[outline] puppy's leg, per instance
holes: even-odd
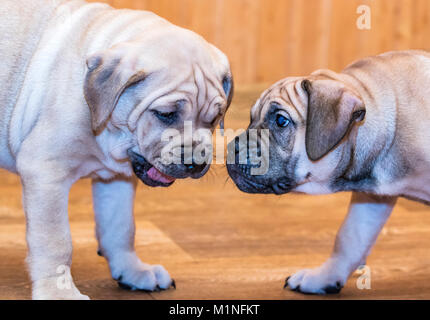
[[[377,237],[390,215],[394,206],[396,201],[396,197],[379,197],[372,195],[357,193],[353,193],[349,211],[347,216],[337,235],[333,252],[331,257],[321,266],[315,269],[307,269],[299,271],[287,279],[285,285],[296,291],[315,294],[338,293],[344,285],[352,272],[359,266],[364,263]]]
[[[61,176],[61,170],[46,164],[41,164],[32,157],[26,159],[30,161],[26,163],[20,157],[19,171],[23,187],[23,200],[26,217],[26,236],[29,250],[27,259],[32,285],[32,293],[33,299],[47,299],[88,300],[87,296],[81,294],[74,284],[70,272],[72,257],[72,244],[67,209],[69,191],[71,184],[65,183],[63,177],[54,175],[58,172]],[[48,166],[50,170],[45,170]]]
[[[113,278],[118,281],[121,287],[128,288],[134,290],[143,290],[152,291],[159,288],[164,289],[168,288],[173,284],[169,274],[162,266],[145,264],[137,257],[134,246],[135,231],[135,227],[133,211],[136,185],[136,179],[130,180],[118,180],[107,182],[96,180],[93,181],[93,198],[96,220],[96,233],[99,244],[99,253],[105,257],[109,264],[111,272]]]

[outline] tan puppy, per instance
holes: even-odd
[[[389,52],[355,62],[340,73],[324,70],[319,70],[306,77],[284,79],[265,91],[252,109],[250,129],[270,129],[269,146],[263,145],[258,148],[269,150],[270,162],[267,172],[259,177],[249,174],[250,161],[240,164],[232,164],[228,166],[229,173],[241,190],[252,193],[275,193],[300,192],[312,194],[323,194],[344,191],[354,191],[348,215],[338,234],[331,258],[319,268],[300,271],[287,279],[286,285],[297,291],[320,294],[339,292],[352,272],[365,261],[381,229],[389,217],[397,197],[402,196],[426,203],[430,203],[430,130],[430,54],[419,51]],[[242,147],[236,144],[236,149],[240,151]]]
[[[200,129],[213,130],[223,119],[232,95],[232,79],[228,60],[225,55],[198,35],[180,28],[149,12],[126,10],[116,10],[104,4],[89,4],[83,1],[45,0],[3,0],[0,9],[0,62],[0,166],[18,174],[23,184],[23,199],[27,222],[28,262],[33,288],[33,299],[86,299],[67,277],[71,263],[72,245],[67,212],[69,190],[73,183],[84,177],[92,177],[97,237],[101,254],[107,259],[113,277],[124,287],[143,290],[168,289],[173,283],[168,273],[162,266],[152,266],[142,263],[135,253],[133,206],[136,182],[133,172],[146,184],[152,186],[169,186],[178,178],[199,178],[208,170],[210,154],[206,155],[208,161],[197,163],[180,155],[185,141],[171,145],[173,151],[178,151],[182,162],[167,164],[161,160],[161,151],[168,142],[161,137],[168,128],[183,132],[185,120],[192,123],[194,131]]]

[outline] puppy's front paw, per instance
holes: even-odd
[[[132,290],[153,291],[165,290],[171,287],[176,288],[175,280],[172,280],[168,272],[162,266],[158,265],[151,265],[141,263],[137,264],[128,266],[117,274],[113,274],[114,279],[116,280],[121,288]]]
[[[41,279],[33,282],[32,289],[32,299],[35,300],[91,300],[88,296],[81,294],[79,290],[76,287],[73,282],[70,282],[66,285],[61,285],[56,277],[52,277],[54,278]]]
[[[284,288],[289,287],[291,290],[306,294],[335,294],[340,292],[346,282],[346,278],[334,272],[335,270],[331,270],[325,265],[321,266],[321,267],[313,269],[307,269],[301,270],[286,279]]]

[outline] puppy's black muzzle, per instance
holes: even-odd
[[[184,146],[182,146],[181,153],[181,161],[184,166],[187,173],[191,175],[198,175],[200,174],[206,169],[207,165],[206,163],[197,163],[193,156],[188,159],[185,156]]]
[[[227,166],[228,173],[240,190],[247,193],[271,194],[275,194],[279,195],[287,193],[291,191],[296,187],[296,183],[291,179],[287,177],[280,177],[275,179],[271,179],[263,176],[252,175],[252,169],[259,168],[261,164],[254,164],[250,155],[253,153],[261,157],[261,151],[260,144],[257,143],[257,150],[250,152],[248,144],[245,151],[244,148],[240,148],[240,140],[238,136],[229,144],[228,149],[229,154],[227,157],[231,162],[233,158],[235,163],[228,163]],[[241,160],[246,156],[246,161]],[[246,155],[239,152],[246,152]],[[234,157],[232,154],[234,151]]]
[[[174,182],[168,183],[164,183],[157,181],[152,180],[147,174],[149,170],[153,167],[153,165],[147,161],[144,157],[136,153],[130,149],[128,152],[129,157],[132,164],[133,171],[140,180],[147,185],[153,187],[167,187],[171,186]]]

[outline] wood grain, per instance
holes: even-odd
[[[90,182],[86,180],[80,181],[73,187],[70,195],[69,210],[74,246],[74,256],[72,272],[79,288],[94,299],[430,299],[430,208],[424,205],[404,200],[399,201],[390,220],[382,232],[368,262],[371,269],[371,290],[359,290],[356,286],[357,275],[352,277],[340,295],[325,297],[305,296],[282,289],[285,277],[302,268],[316,267],[327,259],[332,247],[336,233],[345,215],[350,195],[346,193],[326,196],[287,195],[279,197],[268,195],[252,195],[241,193],[227,177],[224,165],[214,165],[211,170],[203,179],[178,181],[169,189],[152,189],[139,184],[135,208],[137,225],[136,246],[140,257],[146,262],[163,264],[177,281],[177,289],[158,293],[129,292],[119,289],[111,278],[105,260],[96,254],[97,248],[94,231]],[[0,170],[0,299],[30,299],[30,287],[24,263],[26,253],[24,216],[21,205],[21,189],[18,177]],[[246,126],[250,107],[263,88],[249,89],[239,89],[226,121],[226,127],[237,128]]]
[[[339,71],[348,64],[357,59],[391,50],[410,49],[423,49],[430,50],[430,1],[425,0],[268,0],[103,0],[118,8],[126,8],[150,10],[178,25],[194,30],[226,52],[231,61],[237,84],[248,84],[262,82],[273,82],[289,75],[303,75],[320,68],[328,68]],[[371,7],[372,19],[372,30],[360,30],[356,28],[357,7],[363,4]]]

